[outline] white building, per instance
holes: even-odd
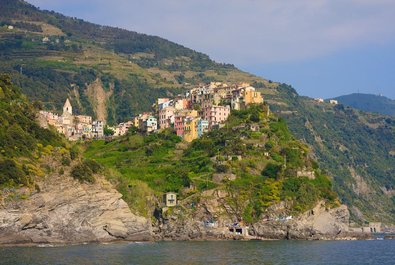
[[[209,126],[209,122],[208,121],[203,119],[199,119],[197,126],[197,129],[198,137],[201,137],[204,133],[208,131]]]
[[[104,131],[105,123],[104,121],[96,120],[97,121],[93,121],[92,126],[92,133],[94,138],[98,139],[102,139],[104,136]]]
[[[149,116],[147,120],[144,123],[144,131],[146,131],[148,133],[156,131],[158,127],[157,124],[157,119],[153,116]]]
[[[163,129],[171,127],[172,124],[174,124],[174,118],[176,109],[173,107],[170,106],[159,110],[159,125],[160,129]]]

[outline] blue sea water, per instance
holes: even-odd
[[[99,265],[106,264],[170,264],[174,265],[183,264],[306,264],[374,264],[395,265],[395,240],[373,240],[371,241],[222,241],[200,242],[169,242],[147,243],[97,244],[59,247],[6,247],[0,248],[0,264],[8,264],[12,265],[21,264],[59,264],[86,265],[95,264]]]

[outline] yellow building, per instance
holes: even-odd
[[[260,92],[257,92],[252,86],[245,88],[243,92],[241,94],[244,100],[245,105],[254,104],[259,104],[263,103],[263,98]]]
[[[195,110],[183,109],[185,110],[179,110],[175,112],[175,115],[179,116],[188,117],[198,117],[198,112]]]
[[[198,112],[195,110],[186,110],[185,115],[187,116],[194,117],[198,117]]]
[[[139,128],[139,117],[134,117],[132,123],[133,121],[133,126],[137,128]]]
[[[194,141],[193,140],[198,138],[198,124],[199,118],[193,117],[187,117],[184,122],[184,133],[183,137],[185,141],[190,142]]]

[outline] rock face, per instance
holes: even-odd
[[[133,240],[138,241],[151,240],[151,226],[150,221],[142,217],[137,216],[132,213],[120,194],[106,181],[101,178],[94,184],[81,184],[70,177],[54,175],[49,177],[37,183],[41,191],[32,193],[28,199],[16,201],[0,206],[0,244],[28,244],[45,243],[64,244],[88,242],[107,242],[119,240]]]
[[[202,194],[198,203],[194,203],[194,199],[182,201],[177,207],[169,208],[164,211],[157,209],[155,216],[159,221],[152,226],[150,220],[134,215],[116,190],[106,181],[98,176],[96,184],[82,184],[68,176],[53,175],[41,180],[37,183],[40,191],[32,193],[27,199],[10,202],[0,206],[0,244],[70,244],[88,242],[108,242],[120,240],[131,241],[160,240],[189,240],[234,239],[342,239],[361,238],[362,234],[348,232],[349,212],[346,206],[327,210],[322,202],[313,209],[291,220],[276,220],[273,216],[283,215],[281,211],[287,208],[286,203],[281,203],[273,207],[271,216],[248,227],[243,223],[242,227],[247,229],[244,235],[230,233],[229,228],[239,217],[227,203],[227,193],[220,190],[214,190],[206,191]]]
[[[247,230],[247,235],[234,234],[230,232],[229,227],[238,220],[238,216],[226,202],[227,192],[215,190],[204,192],[202,198],[196,208],[192,209],[188,206],[190,202],[183,202],[178,206],[169,210],[170,213],[164,215],[161,222],[154,231],[156,239],[167,240],[222,239],[300,239],[305,240],[328,239],[351,239],[367,237],[370,235],[365,234],[349,232],[349,211],[345,205],[332,209],[326,209],[323,202],[318,203],[315,208],[295,218],[281,219],[276,218],[276,216],[284,216],[284,212],[287,208],[287,204],[283,202],[273,206],[267,211],[268,217],[252,225],[248,226],[244,224],[240,225]]]
[[[349,232],[349,212],[347,206],[343,205],[337,208],[327,210],[321,201],[316,207],[296,218],[290,220],[272,221],[261,221],[253,225],[251,232],[253,235],[259,238],[280,239],[303,239],[307,240],[328,239],[332,240],[337,239],[343,239],[360,238],[365,235]]]

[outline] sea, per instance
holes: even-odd
[[[35,264],[66,265],[139,264],[169,264],[173,265],[184,264],[302,264],[370,264],[395,265],[395,240],[368,240],[366,241],[213,241],[134,243],[98,244],[67,246],[55,246],[45,245],[30,247],[0,247],[0,264],[20,265]]]

